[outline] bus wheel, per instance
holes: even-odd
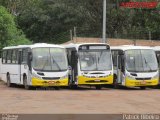
[[[119,89],[119,86],[117,82],[117,77],[114,73],[114,77],[113,86],[115,89]]]
[[[7,78],[7,85],[8,87],[12,87],[13,86],[11,82],[10,81],[10,75],[8,73]]]
[[[55,90],[60,90],[60,87],[57,86],[53,88],[55,88]]]
[[[28,90],[30,89],[30,87],[27,83],[27,77],[25,75],[23,79],[23,84],[25,89]]]
[[[140,88],[141,90],[145,90],[147,88],[145,86],[141,86]]]
[[[72,89],[77,89],[79,87],[76,85],[70,85],[69,88]]]
[[[96,90],[101,90],[102,86],[98,85],[96,86]]]
[[[119,89],[119,85],[116,83],[114,83],[114,87],[115,89]]]
[[[116,81],[115,79],[113,85],[113,86],[115,89],[119,89],[119,86],[117,82]]]

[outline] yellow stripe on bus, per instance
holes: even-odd
[[[106,77],[92,78],[87,77],[83,76],[78,76],[78,85],[81,85],[83,84],[86,85],[84,84],[89,85],[94,85],[107,84],[113,84],[113,75],[110,75]]]
[[[37,78],[32,78],[32,86],[68,86],[68,78],[57,80],[45,80]]]

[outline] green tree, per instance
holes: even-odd
[[[0,0],[0,4],[4,5],[12,15],[14,15],[19,28],[23,30],[27,38],[31,39],[34,42],[43,42],[58,43],[62,43],[69,40],[69,30],[74,28],[73,27],[77,27],[77,36],[92,37],[102,37],[102,30],[103,0],[4,0]],[[153,39],[160,39],[159,26],[160,28],[160,19],[159,12],[153,12],[155,9],[138,9],[122,8],[117,5],[122,2],[126,2],[131,0],[107,0],[107,37],[130,38],[148,39],[148,32],[151,31]],[[158,5],[157,10],[159,10],[159,6]],[[146,0],[140,0],[143,1],[148,1]]]
[[[18,29],[17,28],[15,23],[14,18],[4,7],[0,6],[0,49],[6,46],[14,45],[23,44],[30,44],[31,42],[27,39],[26,38],[22,31],[21,31]]]

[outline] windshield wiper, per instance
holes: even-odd
[[[153,71],[151,67],[147,61],[145,57],[143,57],[146,65],[149,67],[150,71]]]
[[[48,58],[43,65],[42,69],[41,70],[43,71],[48,62]]]
[[[53,57],[52,55],[53,64],[54,63],[55,63],[59,70],[60,72],[61,70],[61,68],[60,67]]]

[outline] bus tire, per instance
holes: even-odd
[[[13,87],[13,85],[10,80],[10,76],[11,75],[7,74],[7,86],[9,87]]]
[[[114,87],[115,89],[119,89],[120,88],[118,84],[116,83],[114,83]]]
[[[117,75],[114,74],[114,77],[113,86],[115,89],[119,89],[119,86],[117,82]]]
[[[76,85],[70,85],[69,88],[72,89],[77,89],[79,87]]]
[[[60,90],[60,87],[57,86],[53,88],[55,88],[55,90]]]
[[[30,90],[31,88],[27,83],[27,77],[25,75],[23,78],[23,83],[24,87],[26,90]]]
[[[145,90],[147,88],[145,86],[141,86],[140,88],[141,90]]]
[[[101,90],[102,86],[100,85],[95,86],[96,88],[96,90]]]

